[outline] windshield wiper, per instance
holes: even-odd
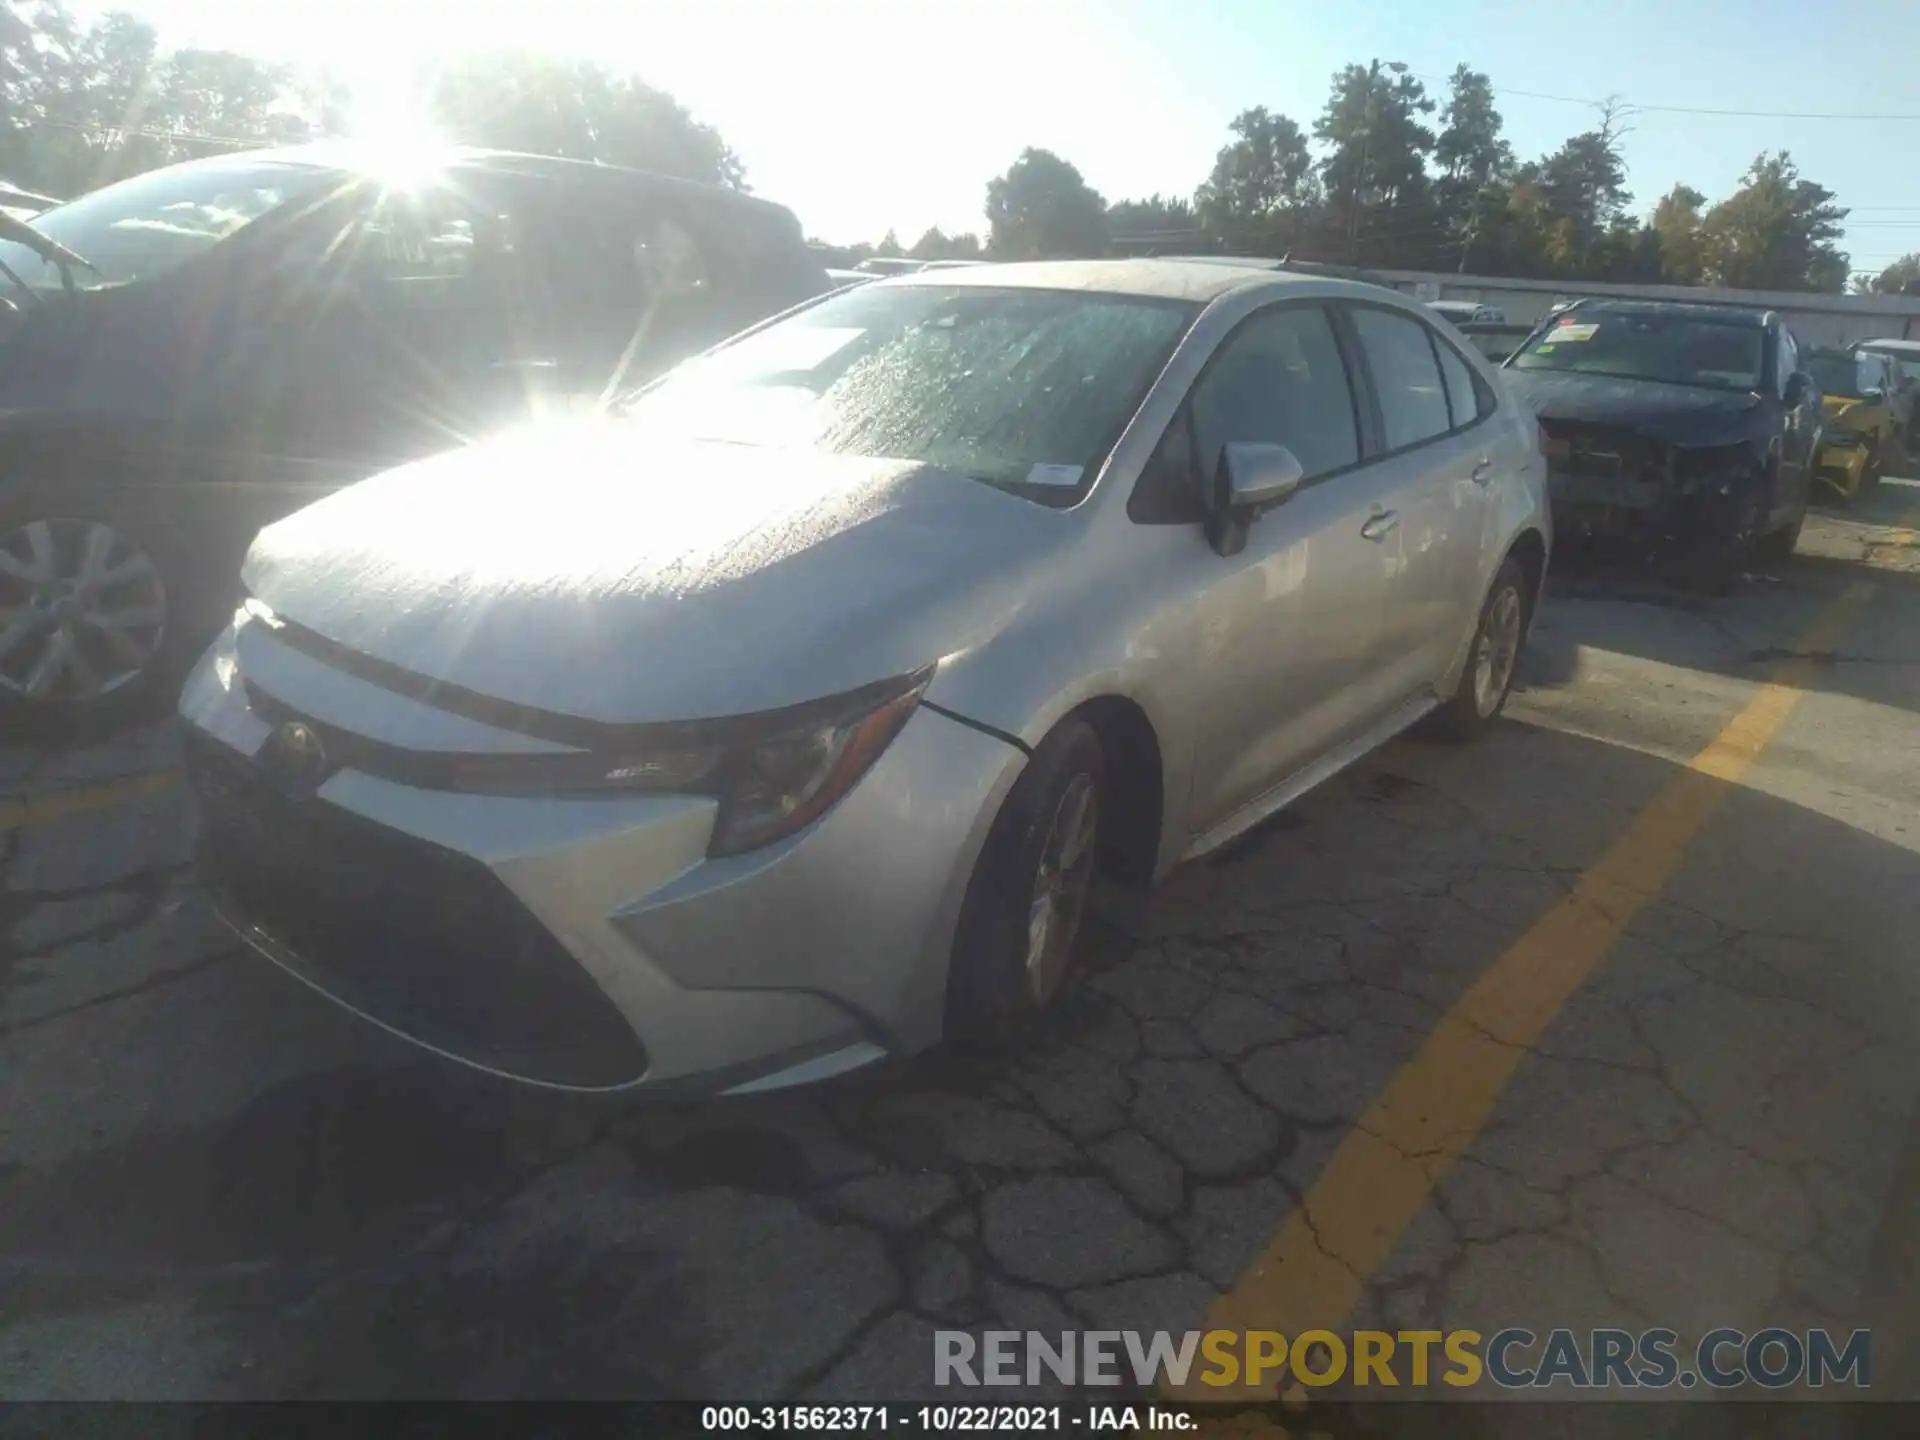
[[[57,266],[61,273],[63,288],[71,294],[75,289],[73,270],[83,268],[104,278],[104,274],[92,262],[4,211],[0,211],[0,239],[13,241],[35,252],[44,260]]]

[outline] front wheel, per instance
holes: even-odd
[[[992,827],[971,878],[956,931],[948,981],[948,1037],[965,1047],[1002,1050],[1020,1041],[1065,988],[1073,968],[1080,928],[1098,857],[1104,786],[1104,755],[1096,733],[1084,722],[1068,719],[1043,741],[1014,785]]]
[[[1477,739],[1489,729],[1503,709],[1511,689],[1527,627],[1529,601],[1525,575],[1519,564],[1510,557],[1502,564],[1485,599],[1463,672],[1453,696],[1434,713],[1432,730],[1444,738],[1462,742]]]
[[[182,671],[197,638],[192,568],[173,555],[165,527],[147,524],[137,508],[81,502],[58,495],[21,494],[0,505],[0,725],[33,738],[83,738],[102,733],[157,707],[169,683]]]
[[[1792,522],[1759,538],[1755,543],[1754,552],[1757,558],[1766,563],[1778,564],[1786,562],[1795,552],[1804,526],[1806,511],[1804,507]]]

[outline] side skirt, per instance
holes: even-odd
[[[1422,691],[1357,738],[1330,750],[1229,816],[1226,820],[1196,838],[1182,856],[1180,864],[1195,860],[1235,839],[1412,726],[1440,705],[1431,691]]]

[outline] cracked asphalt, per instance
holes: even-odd
[[[425,1061],[300,994],[236,948],[211,918],[186,866],[194,822],[169,726],[61,753],[0,749],[0,1396],[11,1398],[608,1397],[954,1399],[931,1385],[935,1329],[1190,1329],[1238,1285],[1369,1108],[1475,982],[1557,903],[1784,663],[1799,663],[1805,695],[1525,1055],[1484,1118],[1332,1328],[1673,1327],[1685,1341],[1717,1326],[1873,1328],[1875,1394],[1912,1394],[1920,1250],[1920,545],[1920,484],[1890,481],[1850,510],[1816,516],[1793,563],[1711,602],[1605,574],[1562,578],[1540,615],[1507,720],[1477,748],[1401,740],[1150,897],[1101,896],[1082,983],[1037,1045],[1012,1061],[920,1057],[810,1091],[670,1108],[586,1103],[508,1089]],[[1795,660],[1795,638],[1837,593],[1863,580],[1874,587],[1840,640]]]

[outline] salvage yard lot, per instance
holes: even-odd
[[[1401,740],[1148,899],[1103,896],[1084,983],[1039,1045],[1012,1062],[920,1057],[811,1091],[675,1108],[561,1101],[433,1066],[312,1001],[239,951],[208,913],[186,866],[194,823],[170,726],[64,754],[0,749],[0,1395],[11,1397],[625,1396],[907,1398],[930,1393],[935,1328],[1194,1328],[1225,1293],[1244,1324],[1278,1301],[1247,1274],[1302,1201],[1389,1227],[1382,1260],[1351,1264],[1352,1290],[1288,1290],[1286,1326],[1474,1327],[1873,1328],[1876,1393],[1906,1383],[1920,1147],[1911,1130],[1920,1071],[1920,584],[1920,484],[1890,481],[1847,513],[1813,516],[1794,562],[1712,602],[1613,577],[1560,577],[1539,620],[1507,720],[1478,748]],[[1466,993],[1568,896],[1686,771],[1711,790],[1684,847],[1478,1117],[1439,1074],[1436,1106],[1460,1105],[1460,1157],[1405,1216],[1340,1187],[1342,1144]],[[1747,768],[1694,761],[1719,739]]]

